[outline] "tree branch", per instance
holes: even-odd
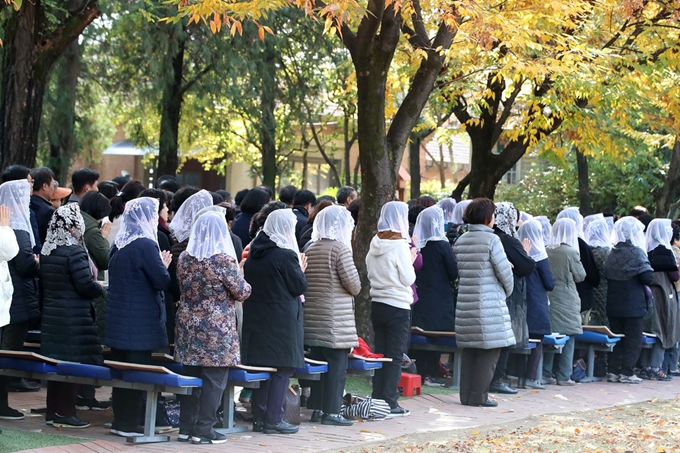
[[[523,80],[516,84],[516,85],[510,95],[503,103],[504,108],[500,116],[496,122],[494,128],[491,143],[496,143],[500,137],[504,125],[511,114],[514,103],[522,88]]]
[[[354,46],[356,51],[356,47],[366,47],[375,36],[381,24],[381,21],[385,12],[385,0],[369,0],[368,3],[366,13],[362,19],[358,28]]]
[[[451,198],[454,198],[457,202],[461,202],[462,195],[465,190],[470,183],[471,177],[471,172],[469,172],[464,178],[460,180],[455,189],[452,191]]]
[[[196,84],[201,78],[214,69],[215,66],[214,63],[210,63],[201,70],[190,79],[180,88],[179,93],[182,96]]]

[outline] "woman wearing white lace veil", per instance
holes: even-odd
[[[94,300],[103,294],[103,288],[96,280],[96,268],[88,256],[83,239],[85,227],[78,203],[71,203],[63,206],[55,211],[48,225],[46,239],[43,245],[40,257],[41,267],[41,279],[44,293],[41,323],[41,342],[40,353],[51,358],[64,361],[98,365],[103,363],[102,351],[96,323],[92,310]],[[46,420],[58,428],[83,428],[89,426],[89,422],[78,419],[76,411],[76,401],[79,385],[70,383],[49,382],[47,392],[47,405]]]
[[[314,411],[311,419],[328,425],[347,426],[353,423],[340,415],[344,385],[346,381],[347,357],[351,349],[358,346],[353,299],[359,293],[361,286],[359,275],[353,262],[351,240],[354,222],[349,211],[343,206],[329,206],[318,212],[314,219],[312,237],[312,242],[306,253],[308,264],[305,273],[308,283],[305,293],[304,344],[311,347],[311,358],[328,362],[328,373],[322,376],[320,381],[311,381],[311,393],[306,406]]]
[[[625,216],[615,223],[612,235],[613,246],[605,261],[603,276],[607,278],[607,314],[612,332],[626,335],[615,346],[609,357],[608,370],[608,381],[635,384],[642,381],[634,373],[633,369],[638,361],[642,344],[643,318],[648,315],[651,308],[651,292],[647,286],[653,282],[654,273],[647,257],[643,223],[633,217]]]
[[[402,416],[409,415],[409,411],[399,406],[398,401],[399,395],[397,388],[401,371],[401,361],[408,348],[411,304],[415,301],[412,286],[415,282],[415,273],[413,263],[417,257],[415,248],[409,249],[408,220],[408,205],[402,202],[392,201],[383,205],[377,227],[378,233],[372,240],[366,261],[372,301],[371,318],[375,335],[375,352],[394,360],[384,364],[382,369],[376,371],[373,381],[373,398],[385,400],[390,406],[392,416]]]
[[[564,347],[556,365],[556,384],[570,386],[576,384],[571,379],[575,340],[574,335],[582,333],[581,304],[576,284],[584,280],[586,276],[586,272],[580,260],[576,222],[568,217],[561,217],[553,224],[551,240],[547,251],[550,267],[555,280],[554,290],[549,294],[550,306],[550,318],[552,331],[572,337]],[[553,371],[554,354],[547,354],[544,358],[543,373],[544,379],[554,384]]]
[[[31,321],[40,317],[39,303],[38,278],[40,271],[38,260],[34,254],[34,248],[36,241],[30,220],[30,206],[31,187],[26,179],[4,182],[0,187],[0,205],[6,206],[11,216],[9,226],[12,230],[19,248],[18,254],[8,262],[8,266],[13,286],[12,302],[9,308],[10,312],[10,322],[2,330],[1,349],[10,350],[22,350]],[[9,384],[8,378],[0,377],[0,417],[7,419],[23,419],[24,415],[8,406],[6,389]]]
[[[298,432],[298,427],[287,423],[282,418],[284,396],[295,368],[304,366],[303,321],[303,310],[301,298],[307,287],[307,280],[304,274],[306,267],[306,257],[299,254],[295,231],[297,220],[291,209],[280,209],[270,213],[261,232],[251,241],[249,254],[244,266],[245,279],[252,287],[252,294],[244,303],[244,313],[242,343],[242,356],[244,364],[277,367],[277,372],[272,374],[272,378],[253,391],[252,400],[254,423],[253,430],[272,434],[276,433],[291,434]]]
[[[109,286],[106,311],[106,343],[111,349],[111,359],[117,361],[150,364],[152,352],[167,347],[166,314],[165,307],[161,294],[170,287],[170,276],[167,270],[171,260],[169,251],[160,252],[157,240],[157,230],[159,211],[159,200],[154,198],[140,197],[126,203],[119,232],[115,239],[109,267]],[[128,389],[114,389],[112,401],[114,416],[111,433],[125,437],[144,435],[138,424],[143,415],[141,411],[142,392]]]
[[[196,214],[202,209],[213,205],[212,197],[209,192],[205,190],[201,190],[187,198],[185,202],[180,207],[173,217],[170,223],[170,229],[178,242],[183,242],[188,240],[190,235],[192,223]]]
[[[414,232],[423,262],[422,268],[416,272],[416,285],[418,289],[418,302],[413,305],[412,325],[431,331],[447,331],[451,332],[455,330],[455,314],[456,304],[454,286],[458,276],[457,262],[452,249],[445,235],[445,219],[442,210],[436,205],[421,212],[416,221]],[[436,351],[429,351],[411,350],[408,356],[417,360],[419,373],[422,377],[424,385],[441,387],[444,383],[439,380],[440,375],[439,366],[441,353]]]
[[[226,386],[229,367],[240,364],[240,346],[234,302],[245,300],[252,290],[241,274],[224,213],[212,211],[197,216],[193,224],[187,248],[179,258],[177,272],[181,285],[181,298],[176,317],[176,327],[175,360],[184,365],[184,374],[201,378],[203,382],[202,392],[181,398],[179,440],[191,440],[195,443],[218,444],[226,442],[226,436],[215,431],[216,413]]]
[[[551,230],[552,226],[550,220],[547,216],[538,216],[534,218],[534,219],[540,222],[542,227],[543,241],[545,247],[547,247],[550,241],[551,235]]]
[[[598,217],[590,220],[585,231],[585,239],[593,255],[595,263],[601,276],[604,270],[604,263],[611,248],[611,236],[609,228],[604,217],[600,218]],[[601,278],[599,284],[594,289],[593,309],[590,313],[590,318],[588,322],[591,325],[610,325],[606,315],[607,278]]]
[[[664,359],[666,352],[670,352],[680,340],[680,312],[674,283],[680,279],[680,275],[671,246],[673,235],[671,219],[653,219],[647,227],[646,238],[649,262],[654,271],[654,279],[650,287],[653,294],[654,306],[651,318],[643,321],[643,329],[656,335],[657,340],[652,346],[651,350],[643,350],[640,359],[641,370],[639,376],[646,379],[666,381],[671,380],[663,368]]]
[[[448,197],[439,201],[437,204],[443,211],[445,224],[445,229],[448,229],[449,224],[453,222],[453,217],[455,208],[457,204],[456,200],[452,198]]]
[[[546,388],[538,381],[539,363],[542,353],[542,341],[544,336],[552,333],[550,321],[550,314],[548,293],[554,289],[555,283],[550,266],[546,249],[544,245],[543,228],[539,220],[533,218],[523,223],[518,230],[518,237],[520,241],[528,240],[531,245],[528,254],[536,263],[533,272],[526,279],[527,323],[530,338],[541,341],[526,360],[526,371],[523,377],[526,379],[525,386],[534,389],[542,389]]]

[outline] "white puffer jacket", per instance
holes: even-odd
[[[483,225],[470,225],[468,232],[459,237],[454,246],[454,251],[457,260],[460,278],[455,321],[457,347],[465,348],[490,349],[512,346],[516,343],[506,302],[506,298],[512,294],[514,285],[512,269],[504,251],[501,241],[491,228]]]
[[[12,300],[13,290],[13,286],[8,266],[8,261],[12,260],[19,252],[19,246],[16,240],[16,237],[12,229],[8,226],[2,226],[0,229],[0,328],[10,323],[10,308]]]

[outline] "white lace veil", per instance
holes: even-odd
[[[178,242],[182,242],[188,239],[190,234],[192,221],[196,213],[206,207],[213,205],[213,199],[209,192],[205,190],[201,190],[195,194],[188,197],[175,214],[169,226],[171,231],[174,235]]]
[[[193,216],[192,223],[192,228],[194,223],[198,220],[198,218],[207,213],[217,213],[221,215],[226,220],[226,208],[217,205],[213,205],[207,207],[200,210]]]
[[[660,245],[672,251],[671,242],[673,236],[672,221],[669,219],[653,219],[647,227],[646,236],[647,252],[652,251]]]
[[[640,248],[645,252],[647,252],[645,235],[644,232],[644,224],[637,219],[631,216],[624,216],[615,223],[612,235],[612,244],[629,241],[635,246]]]
[[[408,241],[410,241],[409,233],[408,212],[408,204],[398,201],[391,201],[383,205],[377,227],[379,232],[391,231],[396,233],[400,233],[402,237]]]
[[[452,217],[451,223],[455,225],[461,225],[465,223],[463,219],[464,212],[467,207],[473,200],[463,200],[456,204]]]
[[[413,234],[417,239],[416,247],[420,251],[430,241],[443,241],[448,242],[444,228],[445,224],[445,218],[444,213],[440,207],[435,205],[425,209],[418,216],[415,225]]]
[[[570,207],[563,210],[557,215],[556,219],[569,218],[573,220],[576,224],[576,232],[578,237],[583,239],[584,235],[583,216],[579,213],[579,208],[575,207]]]
[[[532,215],[527,213],[523,211],[520,211],[520,220],[523,222],[525,222],[534,218]]]
[[[544,244],[546,246],[549,244],[551,236],[551,228],[552,228],[550,220],[547,216],[536,216],[535,220],[539,221],[542,227],[542,231]]]
[[[456,205],[457,204],[455,199],[448,197],[450,198],[445,198],[439,201],[437,205],[442,209],[444,217],[444,221],[448,224],[453,222],[453,216]]]
[[[295,229],[297,222],[297,218],[291,209],[287,208],[274,211],[270,213],[266,220],[262,231],[280,248],[292,250],[299,256],[300,252],[295,234]]]
[[[312,236],[312,241],[315,242],[321,239],[329,239],[339,241],[352,250],[352,233],[354,226],[354,221],[349,211],[343,206],[337,206],[329,206],[320,211],[314,218]]]
[[[516,226],[519,212],[518,211],[511,202],[500,202],[496,203],[495,216],[495,226],[508,235],[515,238],[517,237],[517,233]]]
[[[225,254],[234,258],[238,262],[224,214],[212,211],[199,216],[193,224],[191,231],[187,248],[187,253],[200,261],[205,260],[215,255],[221,254]]]
[[[75,245],[86,249],[83,237],[85,230],[85,224],[78,203],[69,203],[60,207],[54,212],[48,225],[46,239],[41,250],[41,254],[47,256],[58,247],[63,246],[71,246]]]
[[[587,236],[586,232],[588,225],[592,222],[597,219],[601,219],[604,220],[604,216],[602,213],[599,213],[590,215],[584,217],[583,222],[584,238],[585,240],[585,236]]]
[[[592,247],[598,247],[611,248],[611,233],[604,217],[591,220],[585,230],[585,241]]]
[[[5,205],[8,209],[10,213],[10,228],[27,232],[30,238],[31,246],[35,246],[35,239],[30,220],[30,205],[31,187],[27,180],[23,179],[22,180],[10,181],[4,183],[0,185],[0,205]]]
[[[121,227],[114,241],[115,245],[119,251],[135,240],[141,238],[146,238],[152,240],[158,245],[157,231],[158,221],[159,200],[155,198],[145,197],[141,197],[127,202],[121,218]]]
[[[528,255],[537,262],[546,259],[547,255],[543,237],[543,229],[541,223],[533,218],[524,222],[520,227],[518,231],[518,236],[519,240],[529,239],[531,244],[531,248]]]
[[[564,217],[557,220],[553,225],[551,231],[551,239],[548,248],[556,248],[563,244],[570,246],[578,252],[579,251],[578,240],[578,236],[576,230],[576,223],[572,218]]]

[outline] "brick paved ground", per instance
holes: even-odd
[[[588,410],[647,401],[657,398],[668,399],[676,398],[680,392],[680,378],[670,382],[658,382],[646,381],[639,385],[598,383],[580,384],[574,387],[562,387],[550,386],[544,391],[522,390],[516,397],[498,397],[499,407],[491,409],[463,407],[459,403],[457,394],[421,396],[402,400],[402,405],[411,410],[411,416],[379,422],[355,423],[353,427],[341,428],[308,423],[311,411],[303,409],[303,423],[297,435],[267,435],[249,432],[231,436],[227,444],[220,446],[194,446],[173,441],[169,443],[134,446],[126,445],[124,439],[110,435],[102,425],[112,419],[111,411],[80,413],[81,417],[92,422],[93,426],[85,430],[61,431],[60,434],[89,438],[94,440],[87,444],[31,450],[43,453],[83,453],[100,452],[104,453],[131,450],[137,453],[166,452],[196,453],[221,451],[238,452],[316,452],[345,448],[413,433],[459,429],[517,421],[530,416]],[[29,408],[44,406],[45,390],[34,394],[10,394],[10,405],[27,412],[26,420],[14,422],[0,420],[0,426],[17,429],[55,432],[54,428],[44,425],[43,417],[28,414]],[[109,393],[103,389],[98,394],[99,399],[106,399]]]

